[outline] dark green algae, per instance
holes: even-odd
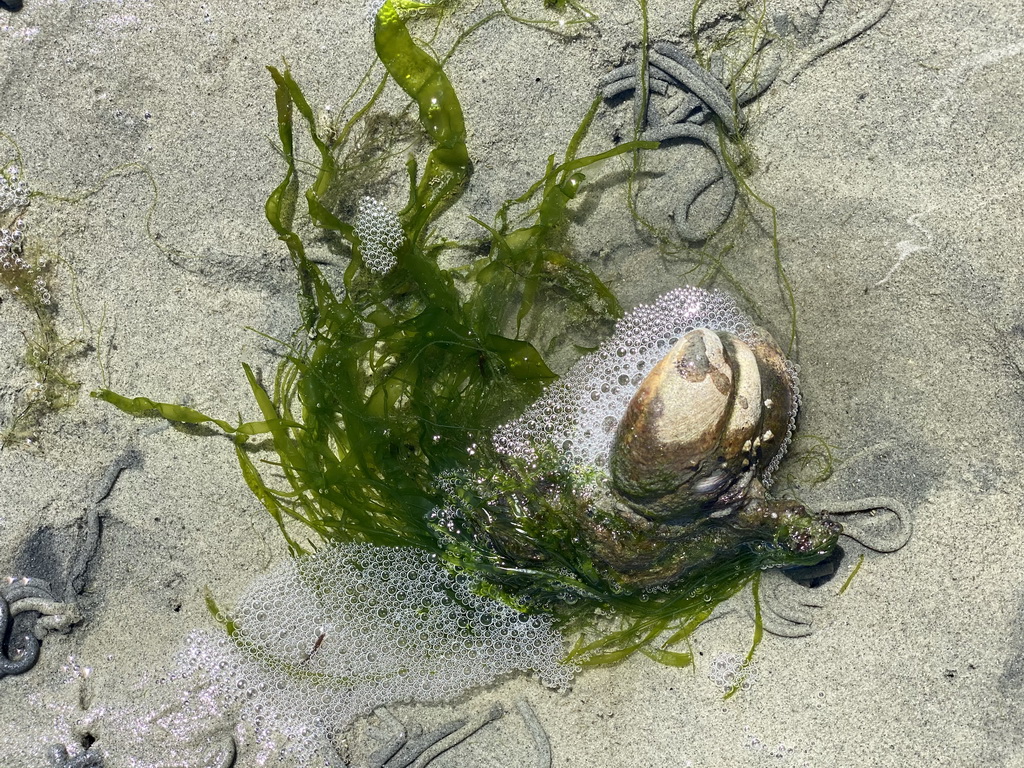
[[[323,542],[356,541],[386,546],[416,546],[435,553],[454,570],[475,579],[478,591],[526,612],[547,612],[579,639],[569,658],[584,663],[612,663],[640,651],[665,664],[684,666],[693,661],[685,641],[718,604],[753,580],[763,567],[781,564],[755,547],[741,548],[712,567],[689,573],[669,588],[630,594],[598,569],[572,533],[564,506],[576,498],[574,484],[588,480],[566,468],[553,447],[539,446],[540,461],[520,466],[487,448],[487,434],[520,412],[557,378],[522,330],[535,315],[562,327],[585,322],[601,329],[622,314],[617,298],[591,269],[574,258],[566,233],[572,203],[586,184],[585,171],[596,162],[618,155],[656,149],[654,142],[631,141],[594,155],[578,155],[600,101],[593,102],[559,162],[551,155],[540,179],[520,197],[506,201],[485,229],[484,254],[460,267],[444,268],[438,257],[461,246],[430,234],[430,226],[460,192],[472,170],[461,103],[440,63],[414,41],[398,8],[388,0],[377,14],[373,45],[388,74],[332,142],[319,136],[314,113],[290,71],[267,67],[275,83],[278,131],[287,173],[266,201],[266,217],[288,249],[299,280],[300,327],[288,343],[272,385],[264,385],[247,365],[243,367],[262,419],[232,424],[184,406],[102,390],[92,394],[133,415],[154,415],[185,424],[211,423],[232,437],[245,482],[278,523],[293,555],[306,551],[285,525],[288,517],[309,527]],[[336,213],[339,187],[349,170],[339,160],[356,124],[372,111],[388,77],[394,80],[417,106],[420,126],[431,147],[421,173],[414,155],[408,157],[408,202],[398,215],[405,235],[394,268],[383,277],[365,268],[356,231]],[[451,486],[437,480],[454,472],[483,478],[482,487],[523,500],[523,508],[503,521],[543,559],[523,563],[513,552],[480,545],[479,537],[440,528],[432,512],[450,500]],[[308,255],[298,232],[301,218],[351,252],[340,295]],[[296,156],[297,125],[320,156],[315,178],[301,194]],[[278,460],[255,463],[254,437],[269,437]],[[266,469],[284,477],[285,487],[266,485]]]

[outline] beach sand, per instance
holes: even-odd
[[[1024,99],[1024,11],[1009,4],[897,0],[877,26],[773,87],[750,108],[748,139],[758,162],[749,184],[777,211],[779,247],[797,302],[803,404],[799,431],[833,445],[838,463],[830,481],[802,492],[811,507],[857,497],[892,496],[913,509],[914,538],[896,554],[869,556],[844,595],[834,579],[809,637],[766,636],[757,651],[754,684],[727,701],[708,673],[715,659],[746,654],[754,630],[742,597],[694,635],[695,668],[674,670],[640,656],[617,666],[582,671],[568,692],[551,691],[525,675],[470,694],[449,706],[392,708],[403,719],[429,724],[500,702],[509,713],[433,765],[508,766],[545,764],[515,703],[528,700],[547,735],[555,767],[1024,765],[1024,572],[1017,553],[1022,529],[1021,434],[1024,388],[1024,227],[1020,213],[1024,152],[1018,106]],[[35,445],[0,450],[0,574],[17,575],[26,541],[43,535],[65,559],[110,465],[129,448],[138,453],[102,504],[102,535],[81,601],[83,622],[46,640],[32,672],[0,679],[0,767],[43,768],[50,745],[109,752],[106,767],[153,764],[125,759],[137,734],[118,712],[158,705],[172,658],[194,629],[215,630],[203,593],[230,607],[251,580],[287,555],[284,539],[243,482],[229,440],[126,415],[87,395],[98,387],[189,405],[226,418],[258,416],[240,363],[273,375],[278,349],[262,335],[286,339],[298,325],[295,282],[286,251],[262,216],[265,197],[281,179],[272,82],[263,66],[287,61],[314,108],[342,104],[373,58],[363,6],[349,1],[176,3],[135,0],[26,0],[22,12],[0,11],[0,130],[18,142],[25,177],[42,196],[31,201],[29,235],[59,257],[55,287],[62,332],[92,345],[70,368],[83,387],[75,405],[44,419]],[[443,219],[446,237],[479,237],[467,213],[488,221],[497,207],[541,175],[548,154],[563,152],[603,73],[634,55],[640,15],[632,3],[592,2],[600,21],[568,36],[500,19],[478,30],[445,66],[464,106],[475,173],[463,197]],[[579,252],[630,306],[694,279],[680,264],[664,260],[634,231],[619,184],[608,184],[574,234]],[[772,222],[760,207],[750,222],[749,246],[727,261],[777,334],[789,328],[764,227]],[[30,314],[6,294],[0,306],[4,418],[32,379],[23,359]],[[650,2],[651,39],[680,40],[689,26],[689,3]],[[628,104],[602,111],[587,141],[596,152],[630,124]],[[824,38],[878,3],[833,0],[812,39]],[[445,22],[444,41],[498,5],[465,3]],[[397,157],[392,178],[370,193],[400,203],[404,161]],[[770,1],[769,17],[799,19],[816,5]],[[236,765],[288,764],[241,751]],[[540,1],[514,5],[523,14],[544,14]],[[792,38],[795,58],[813,42]],[[137,753],[160,752],[157,740]]]

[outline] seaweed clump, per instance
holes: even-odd
[[[0,427],[0,448],[15,445],[30,447],[36,445],[40,421],[49,413],[68,407],[75,401],[80,384],[70,375],[69,366],[73,359],[85,350],[86,345],[78,339],[64,339],[57,326],[57,303],[53,293],[54,262],[37,240],[28,235],[29,226],[27,216],[32,194],[29,184],[22,176],[20,162],[0,170],[0,283],[12,299],[29,313],[31,329],[22,331],[25,339],[24,364],[32,372],[33,382],[11,394],[12,404],[9,420]]]
[[[278,523],[293,555],[306,552],[287,521],[299,521],[325,541],[422,548],[474,583],[475,590],[526,613],[546,613],[581,638],[571,657],[585,663],[613,663],[639,650],[666,664],[689,665],[691,654],[677,648],[719,603],[754,578],[766,560],[753,550],[660,591],[626,592],[594,571],[577,539],[560,523],[579,486],[594,481],[585,470],[567,468],[554,445],[539,445],[536,461],[518,464],[487,449],[490,434],[524,411],[556,377],[523,329],[539,316],[555,327],[585,320],[598,326],[622,315],[615,296],[591,269],[572,256],[565,225],[591,165],[611,157],[656,148],[657,142],[636,140],[587,156],[579,151],[602,99],[594,100],[560,160],[551,155],[539,181],[498,209],[492,224],[477,221],[487,234],[467,263],[445,268],[440,257],[469,250],[437,236],[431,227],[461,191],[472,169],[461,103],[439,60],[412,38],[403,12],[424,7],[385,0],[374,20],[374,48],[386,74],[344,125],[325,132],[289,69],[268,68],[275,84],[278,131],[287,172],[266,202],[266,217],[288,249],[299,280],[300,327],[285,350],[272,385],[264,385],[248,365],[244,369],[262,418],[233,424],[184,406],[102,390],[92,393],[127,412],[187,423],[212,423],[235,438],[236,455],[247,484]],[[429,150],[422,165],[413,153],[407,161],[408,201],[395,213],[378,201],[364,201],[354,223],[345,220],[342,181],[360,170],[346,164],[356,126],[367,119],[390,77],[403,89],[415,107]],[[475,503],[500,497],[524,509],[506,520],[537,522],[517,533],[546,554],[540,559],[480,550],[471,531],[449,526],[437,513],[455,494]],[[337,289],[308,254],[301,233],[311,230],[350,256]],[[250,437],[269,435],[286,488],[268,486],[252,455]],[[303,190],[299,125],[319,157],[315,174]],[[476,475],[483,481],[471,492],[452,484],[451,478]]]

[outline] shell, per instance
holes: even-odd
[[[784,354],[768,334],[756,328],[748,341],[728,332],[700,328],[685,334],[642,381],[619,423],[609,459],[612,488],[638,512],[653,521],[679,523],[707,515],[722,516],[744,504],[751,486],[782,452],[797,394]]]

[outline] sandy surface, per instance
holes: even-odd
[[[828,484],[804,491],[807,502],[880,495],[898,496],[915,510],[915,537],[899,554],[869,558],[846,594],[829,602],[811,637],[764,639],[754,688],[726,701],[707,675],[714,657],[746,653],[753,625],[739,609],[697,632],[695,670],[664,668],[645,658],[582,673],[570,693],[551,692],[528,678],[513,680],[454,704],[468,711],[528,699],[549,736],[554,766],[1024,765],[1020,708],[1024,701],[1024,569],[1020,566],[1024,236],[1020,213],[1024,154],[1018,106],[1024,98],[1024,12],[1007,4],[897,0],[887,17],[868,33],[818,61],[788,84],[777,82],[752,110],[749,139],[760,164],[750,183],[778,209],[780,250],[799,302],[802,430],[835,444],[841,463]],[[312,104],[341,104],[373,56],[361,7],[353,2],[147,2],[143,0],[28,0],[19,14],[0,10],[0,129],[18,142],[33,189],[63,196],[100,188],[82,201],[33,200],[30,232],[62,259],[57,287],[64,333],[89,339],[98,351],[74,363],[84,396],[43,424],[37,448],[0,450],[0,573],[13,573],[26,539],[43,527],[68,543],[108,466],[130,445],[143,462],[123,472],[107,502],[102,540],[82,603],[85,622],[47,640],[33,672],[0,680],[0,766],[45,766],[48,744],[77,745],[88,732],[99,748],[133,738],[110,713],[145,690],[159,699],[158,678],[191,629],[213,627],[201,596],[207,586],[228,606],[251,579],[287,552],[274,526],[244,486],[228,442],[129,418],[84,394],[102,384],[223,415],[255,415],[240,362],[272,371],[274,348],[246,326],[285,338],[297,324],[288,256],[263,218],[263,199],[280,178],[271,81],[263,67],[287,59]],[[536,179],[548,154],[561,151],[588,104],[594,83],[639,35],[638,14],[630,3],[592,2],[602,21],[573,39],[500,20],[471,38],[447,66],[465,109],[476,175],[446,224],[450,238],[473,234],[466,212],[489,219],[496,205]],[[688,278],[642,246],[616,192],[606,192],[578,237],[580,250],[628,303],[647,301]],[[523,722],[506,715],[488,736],[447,756],[448,765],[537,765]],[[776,330],[786,327],[765,239],[751,234],[749,247],[729,261]],[[23,361],[27,313],[6,296],[0,306],[0,358],[7,398],[30,382]],[[679,40],[689,5],[653,0],[651,38]],[[872,8],[874,3],[833,0],[822,34]],[[150,224],[158,243],[181,254],[171,259],[146,232],[153,188],[141,173],[106,174],[129,163],[144,163],[160,191]],[[621,105],[595,122],[592,147],[604,147],[629,114]],[[448,33],[492,9],[483,3],[458,9]],[[405,715],[428,723],[445,717],[437,708]],[[770,4],[773,12],[802,10],[791,0]],[[71,299],[73,284],[88,326],[84,327]]]

